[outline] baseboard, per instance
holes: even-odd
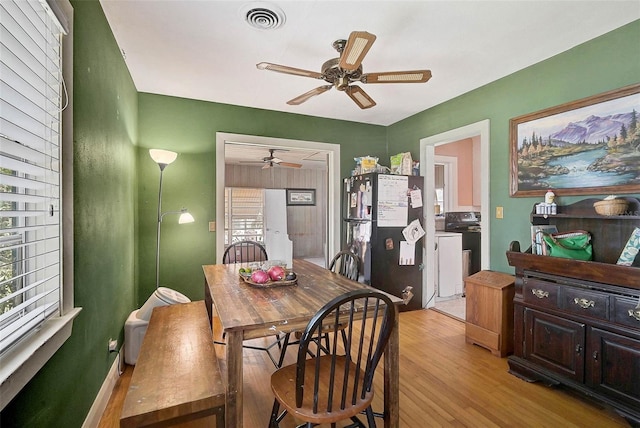
[[[119,368],[120,359],[117,355],[93,403],[81,428],[93,428],[98,426],[101,418],[106,408],[115,385],[120,375],[120,366]],[[124,347],[120,349],[120,354],[123,355]]]

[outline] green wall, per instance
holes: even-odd
[[[161,148],[179,152],[177,160],[166,168],[163,177],[163,212],[187,207],[197,220],[194,224],[178,225],[176,216],[166,216],[162,223],[160,284],[178,290],[192,299],[201,299],[203,295],[202,265],[215,262],[215,233],[208,232],[208,222],[216,219],[216,132],[233,133],[341,144],[341,175],[348,174],[354,165],[353,157],[369,154],[384,159],[386,156],[386,127],[256,109],[223,104],[141,93],[139,97],[139,151],[138,155],[139,189],[138,197],[140,222],[139,241],[139,303],[143,302],[151,293],[155,285],[155,272],[156,224],[159,170],[148,154],[148,148]],[[218,227],[222,227],[222,219],[217,220]]]
[[[519,240],[524,248],[528,247],[530,229],[529,214],[534,204],[542,198],[510,198],[509,193],[509,119],[522,115],[632,84],[640,81],[640,19],[570,50],[401,121],[388,127],[388,138],[390,151],[395,153],[410,150],[414,157],[419,154],[419,139],[431,136],[486,119],[490,119],[490,193],[491,269],[510,273],[514,271],[507,263],[505,253],[511,240]],[[504,219],[495,219],[495,206],[504,206]],[[559,203],[571,203],[584,197],[567,197],[559,197]]]
[[[121,345],[123,340],[123,326],[127,316],[136,305],[134,293],[135,285],[137,176],[136,171],[137,93],[98,1],[71,1],[75,11],[74,66],[74,224],[75,304],[83,309],[74,321],[72,336],[0,414],[0,427],[80,427],[84,420],[115,358],[115,354],[108,355],[108,338],[118,338]]]
[[[74,114],[75,292],[76,305],[84,308],[74,323],[72,337],[0,415],[0,427],[81,427],[114,358],[106,352],[109,337],[117,337],[122,345],[125,318],[149,296],[154,287],[156,211],[159,169],[148,156],[147,148],[165,148],[181,153],[177,160],[165,170],[163,204],[164,211],[188,207],[197,220],[194,224],[178,226],[176,218],[166,217],[163,225],[161,282],[194,298],[201,298],[203,280],[200,265],[215,261],[215,233],[207,232],[207,221],[215,219],[215,132],[224,132],[335,143],[341,144],[341,176],[353,168],[353,157],[368,154],[387,160],[390,152],[410,151],[417,160],[420,139],[487,118],[491,119],[491,208],[505,206],[505,220],[492,220],[492,269],[509,271],[503,253],[511,239],[527,240],[529,211],[536,198],[508,198],[508,120],[512,117],[637,82],[640,75],[640,22],[638,21],[553,58],[385,128],[377,126],[154,95],[137,93],[99,4],[96,0],[71,0],[75,10]]]

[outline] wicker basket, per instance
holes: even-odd
[[[594,204],[595,211],[600,215],[609,216],[621,215],[624,214],[628,206],[628,202],[623,199],[613,199],[609,200],[604,200],[596,202]]]

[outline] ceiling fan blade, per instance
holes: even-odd
[[[372,107],[376,105],[375,101],[361,88],[358,86],[353,85],[348,87],[346,91],[345,91],[350,98],[362,109],[367,109]]]
[[[338,65],[340,68],[351,71],[358,69],[367,53],[376,39],[376,36],[364,31],[353,31],[350,35],[346,45],[340,57],[340,61]]]
[[[431,70],[414,70],[412,71],[401,71],[391,72],[371,73],[363,74],[359,80],[363,83],[369,84],[376,83],[422,83],[427,81],[432,77]]]
[[[286,74],[295,75],[320,79],[322,78],[322,74],[317,72],[291,67],[265,62],[260,63],[256,64],[257,69],[273,71]]]
[[[283,166],[295,168],[301,168],[302,166],[301,164],[286,162],[282,162],[282,161],[278,163],[279,166]]]
[[[273,164],[269,162],[270,163],[266,163],[261,169],[267,169],[273,167]]]
[[[316,88],[288,101],[287,104],[292,105],[298,105],[306,101],[312,97],[323,93],[329,90],[334,86],[330,85],[325,85]]]

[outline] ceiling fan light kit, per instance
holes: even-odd
[[[344,92],[362,109],[371,108],[377,104],[360,86],[352,84],[357,82],[365,84],[378,83],[424,83],[432,77],[430,70],[419,70],[384,72],[362,74],[362,62],[376,39],[376,36],[364,31],[354,31],[350,35],[348,40],[338,39],[332,45],[341,56],[326,61],[322,66],[321,73],[292,67],[265,62],[256,63],[258,69],[324,80],[331,84],[317,87],[286,102],[290,105],[298,105],[303,103],[314,96],[324,93],[333,87]]]

